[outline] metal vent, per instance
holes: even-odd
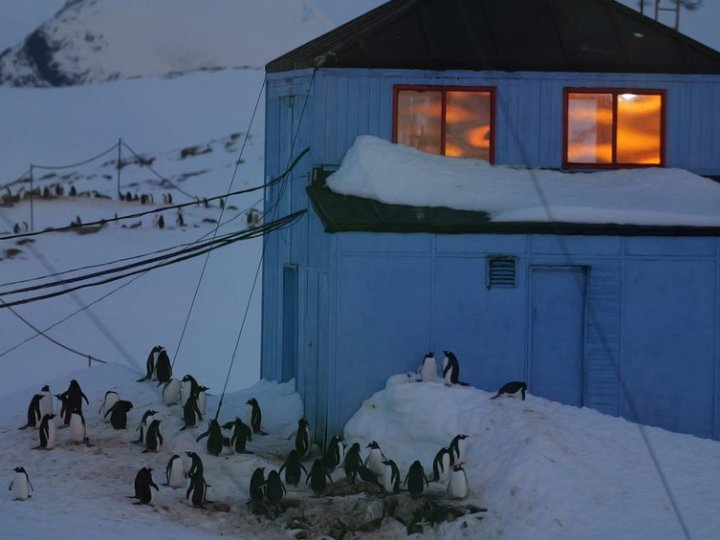
[[[501,287],[510,288],[516,286],[516,258],[509,256],[489,256],[487,259],[486,285],[488,289],[496,287]]]

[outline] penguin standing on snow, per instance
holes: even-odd
[[[376,441],[373,441],[366,446],[371,450],[365,460],[364,465],[366,467],[378,476],[383,474],[385,466],[383,465],[387,458],[385,457]]]
[[[346,476],[354,485],[356,476],[359,474],[360,469],[364,467],[360,453],[361,449],[359,443],[355,442],[348,450],[345,456],[344,464],[343,465]]]
[[[196,442],[198,442],[203,438],[208,437],[207,446],[208,453],[215,456],[219,456],[222,452],[224,444],[224,438],[219,424],[216,419],[212,419],[209,423],[208,430],[196,438]]]
[[[106,422],[110,420],[106,417],[106,413],[110,410],[112,406],[120,400],[118,393],[114,391],[110,390],[105,393],[104,399],[99,409],[98,414],[103,417]]]
[[[82,400],[84,399],[89,406],[89,402],[87,397],[82,390],[76,379],[72,379],[67,390],[58,396],[55,397],[65,396],[66,400],[66,406],[71,412],[76,409],[82,410]]]
[[[140,423],[136,431],[139,431],[139,438],[133,442],[144,444],[145,440],[145,434],[154,417],[158,412],[149,408],[143,415]]]
[[[341,436],[335,434],[330,441],[323,457],[323,463],[327,470],[331,473],[341,464],[344,458],[344,448]]]
[[[310,447],[310,442],[309,423],[302,417],[298,422],[298,428],[295,437],[295,449],[299,458],[302,459],[308,455]]]
[[[28,407],[27,417],[27,421],[26,425],[18,429],[22,430],[30,427],[38,427],[41,420],[40,411],[40,403],[42,399],[42,394],[35,394],[32,399]]]
[[[448,448],[450,455],[450,461],[451,465],[459,464],[464,462],[465,455],[465,451],[467,435],[463,434],[457,434],[452,440]]]
[[[318,495],[326,489],[327,485],[327,479],[332,484],[332,479],[326,470],[321,460],[316,458],[306,480],[306,485],[309,481],[312,489],[315,494]]]
[[[437,376],[437,364],[433,352],[428,352],[425,356],[422,362],[419,367],[420,376],[420,380],[424,382],[428,382],[435,381]]]
[[[424,470],[420,461],[416,460],[410,467],[405,480],[409,493],[413,498],[421,495],[425,487],[430,486],[424,473]]]
[[[174,489],[184,487],[185,483],[185,473],[183,460],[181,456],[174,454],[170,459],[166,467],[166,485]]]
[[[186,401],[183,407],[183,415],[184,425],[181,429],[181,431],[189,427],[193,427],[197,424],[198,420],[202,420],[202,414],[198,407],[196,394],[191,394]]]
[[[254,470],[250,481],[249,490],[250,500],[254,502],[258,502],[262,500],[264,495],[265,482],[264,467],[259,467]]]
[[[40,441],[39,446],[34,448],[49,449],[47,450],[54,448],[57,428],[56,424],[54,420],[55,414],[50,413],[45,415],[40,423],[39,436]]]
[[[13,500],[26,500],[31,497],[30,492],[33,488],[28,475],[24,468],[21,466],[17,466],[14,470],[16,474],[14,478],[9,485],[8,491],[12,491]]]
[[[68,426],[70,424],[70,420],[72,411],[72,409],[68,407],[68,401],[67,397],[60,394],[56,394],[55,396],[60,402],[60,417],[64,426]]]
[[[443,447],[437,453],[433,461],[433,473],[432,482],[446,482],[450,470],[452,459],[450,452],[447,448]]]
[[[190,485],[187,490],[186,495],[186,499],[192,495],[191,501],[194,507],[202,508],[205,509],[204,504],[207,503],[211,503],[211,501],[207,500],[207,489],[208,485],[205,480],[203,474],[197,472],[188,475],[190,479]]]
[[[158,353],[155,365],[155,375],[159,385],[170,382],[172,378],[172,366],[166,350],[161,347],[161,349]]]
[[[254,434],[266,435],[266,433],[261,430],[262,416],[261,410],[259,404],[255,398],[250,398],[246,403],[250,410],[250,415],[249,413],[250,421],[250,426]]]
[[[191,465],[187,473],[188,475],[199,472],[202,475],[204,472],[204,466],[202,461],[199,455],[193,451],[189,451],[185,453],[191,460]]]
[[[153,452],[159,452],[163,443],[163,438],[160,432],[160,420],[154,419],[150,424],[145,435],[145,448],[142,453]]]
[[[252,440],[252,432],[249,426],[243,422],[240,418],[236,418],[234,422],[229,422],[223,425],[223,428],[233,430],[230,439],[230,445],[236,453],[251,453],[246,451],[246,442]]]
[[[44,385],[39,393],[42,397],[39,404],[40,412],[40,416],[41,420],[46,414],[54,414],[53,396],[50,390],[49,385]]]
[[[77,443],[87,442],[86,431],[86,425],[84,417],[80,409],[77,408],[72,411],[69,427],[71,440]]]
[[[266,482],[266,495],[268,500],[272,503],[280,502],[286,493],[286,489],[280,477],[279,471],[271,470],[268,475]]]
[[[454,353],[450,351],[443,351],[444,355],[442,365],[443,378],[446,386],[458,384],[463,386],[467,386],[467,383],[459,382],[459,363]]]
[[[105,418],[110,414],[110,423],[114,429],[126,429],[127,425],[127,414],[133,407],[132,402],[125,400],[117,400],[105,414]]]
[[[139,500],[135,504],[151,504],[153,497],[152,488],[159,492],[158,486],[155,483],[152,476],[152,468],[143,467],[137,473],[134,484],[135,494],[134,496],[130,496],[127,498],[134,498]]]
[[[155,369],[157,358],[159,353],[164,347],[157,345],[152,348],[147,358],[146,363],[146,375],[142,378],[137,380],[140,382],[151,379],[155,378]]]
[[[208,387],[199,385],[193,376],[187,373],[182,380],[182,387],[181,389],[182,399],[186,401],[191,394],[195,393],[197,399],[198,407],[203,415],[205,412],[206,392],[209,388]]]
[[[181,393],[181,382],[177,379],[173,378],[163,386],[162,395],[164,404],[168,406],[173,405],[180,401]]]
[[[466,474],[462,466],[460,465],[455,465],[449,475],[449,478],[447,490],[449,496],[454,499],[462,499],[466,497],[468,492],[468,484]]]
[[[307,475],[308,473],[298,457],[296,450],[291,450],[285,462],[279,470],[279,474],[282,474],[282,471],[285,470],[285,481],[287,484],[297,486],[301,478],[301,470]]]
[[[501,396],[505,396],[516,397],[519,393],[524,401],[527,389],[527,383],[520,381],[513,381],[507,383],[500,388],[495,396],[490,399],[495,399]]]
[[[388,459],[384,461],[385,467],[383,473],[383,486],[386,492],[391,493],[398,493],[400,490],[400,475],[399,470],[396,464],[393,460]]]

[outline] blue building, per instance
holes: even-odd
[[[372,135],[447,156],[482,158],[499,165],[581,171],[657,166],[679,168],[716,179],[720,173],[720,54],[612,0],[394,0],[274,60],[266,66],[266,178],[278,178],[305,147],[310,149],[283,180],[265,190],[266,220],[308,209],[301,221],[266,236],[263,262],[262,378],[295,381],[317,441],[338,432],[364,399],[383,387],[388,375],[415,369],[426,351],[453,350],[460,359],[462,379],[491,392],[509,380],[528,380],[530,393],[677,431],[720,439],[720,228],[691,225],[650,226],[609,223],[493,222],[486,213],[392,205],[333,193],[324,182],[359,135]]]

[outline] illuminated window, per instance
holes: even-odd
[[[494,89],[447,87],[403,87],[395,87],[395,108],[394,141],[427,152],[456,157],[480,158],[489,161],[493,160]]]
[[[656,91],[594,90],[566,90],[566,121],[565,164],[571,166],[606,167],[630,165],[635,166],[655,166],[664,164],[663,152],[664,134],[663,124],[664,108],[664,93]]]

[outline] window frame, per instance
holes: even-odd
[[[562,158],[563,169],[608,169],[631,168],[666,167],[666,125],[667,91],[663,89],[641,88],[623,88],[583,87],[565,87],[563,97],[563,135]],[[612,111],[613,117],[611,142],[612,146],[611,153],[611,163],[581,163],[568,161],[569,108],[569,97],[571,93],[578,94],[612,94]],[[617,163],[617,128],[618,98],[620,94],[657,95],[661,97],[660,118],[660,143],[659,148],[660,162],[656,164],[639,164]]]
[[[496,106],[496,87],[482,86],[475,86],[433,85],[393,84],[393,107],[392,142],[397,144],[398,126],[398,105],[399,93],[402,91],[409,91],[424,92],[428,91],[441,92],[441,139],[440,143],[441,153],[432,155],[440,155],[446,157],[454,157],[452,156],[446,156],[446,135],[447,131],[446,126],[447,92],[457,91],[476,92],[484,92],[490,94],[490,135],[488,159],[488,163],[495,164],[495,158]],[[465,159],[481,159],[469,157]]]

